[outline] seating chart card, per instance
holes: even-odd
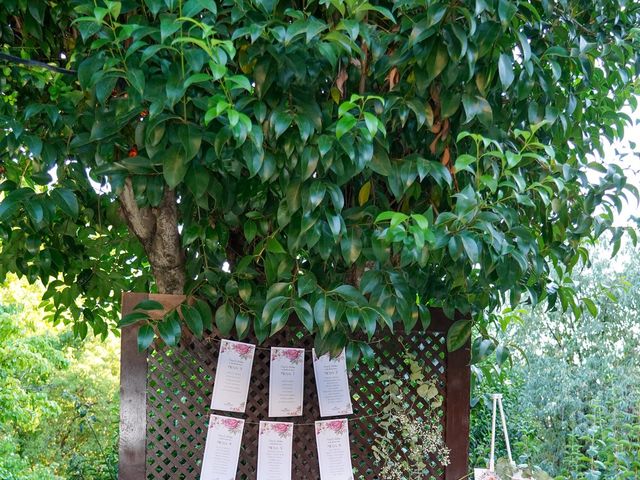
[[[259,428],[257,480],[291,480],[292,458],[293,423],[261,421]]]
[[[304,349],[296,348],[272,347],[271,352],[269,387],[269,417],[282,417],[301,416],[303,409],[304,371]]]
[[[220,350],[214,383],[211,408],[217,410],[244,413],[245,409],[255,350],[255,345],[226,340],[221,340]]]
[[[234,480],[236,477],[241,444],[244,426],[244,420],[240,419],[215,415],[211,415],[210,418],[200,478],[200,480]]]
[[[353,413],[347,371],[345,351],[343,350],[337,358],[330,358],[329,352],[318,359],[314,348],[313,353],[313,363],[321,417],[344,415],[348,415]]]
[[[321,480],[354,480],[351,458],[348,427],[348,423],[347,419],[337,419],[337,420],[315,421],[315,427],[320,475]]]

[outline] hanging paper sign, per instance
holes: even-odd
[[[292,456],[293,423],[261,421],[259,429],[257,480],[291,480]]]
[[[321,417],[343,415],[348,415],[353,413],[348,378],[345,353],[344,348],[338,357],[330,358],[329,352],[319,358],[316,356],[315,349],[312,350],[313,362]]]
[[[349,438],[348,425],[347,419],[337,419],[338,420],[315,421],[315,429],[319,463],[320,477],[321,480],[354,480],[352,468]]]
[[[303,408],[304,366],[304,349],[295,348],[271,347],[271,355],[269,389],[269,417],[280,417],[301,416]]]
[[[200,480],[234,480],[236,476],[244,425],[244,420],[240,419],[215,415],[211,415],[210,418],[201,473]]]
[[[222,340],[217,366],[212,398],[211,409],[243,413],[245,410],[255,349],[254,345],[227,340]]]

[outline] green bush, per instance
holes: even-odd
[[[118,383],[117,344],[113,339],[104,343],[90,340],[80,343],[65,326],[52,327],[39,320],[42,316],[33,303],[32,290],[14,279],[9,287],[0,288],[0,429],[0,479],[5,480],[114,480],[117,475]],[[15,302],[19,297],[23,306],[18,307]]]

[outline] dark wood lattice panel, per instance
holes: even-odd
[[[180,348],[170,349],[161,345],[148,355],[146,422],[146,479],[151,480],[198,479],[205,445],[211,397],[220,342],[212,336],[201,340],[190,338]],[[349,374],[354,411],[349,423],[352,459],[357,479],[378,479],[371,451],[371,443],[379,429],[376,417],[357,418],[378,414],[382,407],[382,386],[376,378],[382,364],[408,377],[409,371],[400,354],[403,347],[412,352],[425,364],[428,376],[436,375],[439,390],[446,402],[446,370],[447,358],[444,335],[440,333],[414,333],[392,337],[388,341],[372,344],[375,354],[375,365],[361,363]],[[222,415],[237,416],[246,420],[237,479],[254,479],[256,475],[258,428],[259,420],[274,420],[268,416],[269,363],[269,346],[303,347],[308,350],[305,357],[304,408],[303,417],[283,418],[279,420],[305,424],[294,426],[293,478],[297,480],[319,479],[316,445],[313,422],[320,419],[311,355],[312,339],[290,331],[283,331],[256,350],[246,412],[243,416],[217,411]],[[424,479],[445,479],[444,470],[432,462],[429,471],[424,473]],[[413,414],[418,417],[425,415],[425,405],[416,401]],[[444,429],[446,420],[443,414],[440,420]],[[409,386],[405,386],[405,393],[412,394]],[[253,339],[247,339],[248,343],[258,343]],[[445,402],[441,411],[447,411]]]

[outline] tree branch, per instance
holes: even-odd
[[[140,241],[147,255],[154,274],[159,293],[183,294],[186,281],[185,268],[185,257],[178,228],[178,216],[175,192],[165,187],[162,203],[157,207],[139,207],[135,199],[131,179],[127,177],[120,199],[121,212],[130,230]]]

